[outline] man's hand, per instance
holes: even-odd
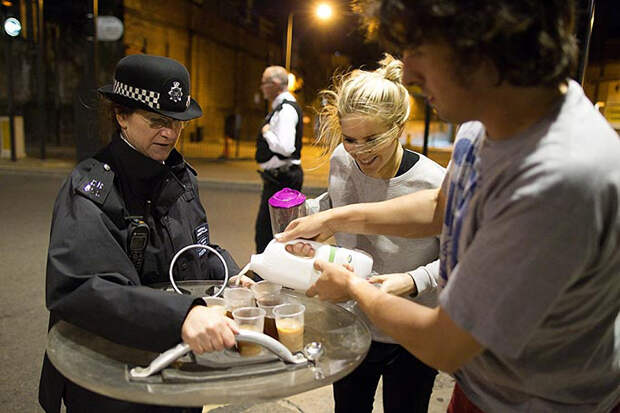
[[[333,232],[327,224],[327,219],[330,211],[326,211],[293,220],[286,228],[285,231],[279,234],[275,234],[274,237],[280,242],[285,242],[300,238],[303,239],[311,239],[320,242],[325,241],[333,235]]]
[[[312,297],[317,295],[320,300],[334,302],[343,302],[351,299],[351,286],[359,282],[368,282],[354,275],[353,269],[349,264],[341,265],[343,266],[316,259],[314,263],[314,268],[322,272],[321,276],[317,280],[314,285],[306,291],[306,295]]]
[[[270,125],[269,124],[265,124],[262,128],[261,133],[263,134],[267,133],[270,129]]]
[[[182,332],[181,336],[183,341],[188,344],[194,353],[199,354],[206,352],[218,351],[234,346],[236,341],[235,336],[239,331],[238,327],[234,321],[227,317],[222,315],[219,310],[197,305],[190,310],[182,325]]]
[[[406,273],[397,273],[393,274],[389,274],[373,276],[368,279],[369,282],[375,284],[380,284],[380,289],[387,293],[400,296],[405,295],[416,294],[417,290],[416,286],[411,276]]]

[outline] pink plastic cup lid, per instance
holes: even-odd
[[[284,188],[273,195],[268,201],[270,206],[281,208],[289,208],[298,206],[304,203],[306,199],[305,195],[298,191],[290,188]]]

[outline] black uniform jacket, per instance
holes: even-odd
[[[230,275],[238,274],[239,268],[228,253],[216,245],[210,244],[206,214],[200,202],[195,172],[174,149],[164,165],[140,154],[119,138],[115,139],[93,158],[82,161],[63,184],[54,206],[46,276],[46,304],[50,312],[50,328],[61,319],[123,345],[158,352],[168,349],[181,341],[181,326],[190,308],[198,302],[191,296],[167,293],[151,288],[150,284],[167,282],[169,265],[175,253],[186,245],[198,243],[208,244],[217,250],[227,261]],[[225,275],[223,265],[216,255],[205,250],[192,249],[186,252],[176,261],[174,280],[203,279],[222,279]],[[66,379],[59,374],[46,357],[44,361],[39,394],[40,402],[47,412],[58,411]],[[149,241],[145,251],[142,272],[138,272],[128,254],[130,223],[127,216],[142,215],[149,228]]]

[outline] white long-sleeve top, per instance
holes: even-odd
[[[297,113],[291,105],[284,104],[279,112],[274,113],[269,122],[270,127],[268,131],[262,134],[268,145],[271,151],[286,156],[290,156],[295,150],[295,139],[297,123],[301,121],[298,117]],[[271,169],[290,164],[301,164],[300,160],[291,159],[283,160],[274,155],[266,162],[259,164],[260,168],[265,169]],[[272,110],[276,108],[283,100],[296,101],[295,97],[290,92],[283,92],[276,97],[272,103]]]
[[[440,187],[445,173],[444,168],[419,153],[420,159],[407,171],[401,175],[390,179],[380,179],[369,177],[361,171],[351,156],[339,145],[335,150],[330,160],[328,192],[313,200],[308,200],[306,204],[309,213],[350,204],[382,201],[421,190]],[[416,297],[409,297],[413,302],[434,308],[438,302],[439,259],[438,261],[439,243],[438,237],[415,239],[391,236],[337,233],[335,237],[338,245],[348,248],[357,248],[370,254],[374,259],[373,270],[379,274],[402,273],[409,273],[415,282],[418,293]],[[344,307],[350,309],[366,321],[375,341],[394,343],[396,342],[374,326],[353,302]]]

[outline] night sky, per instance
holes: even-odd
[[[255,0],[254,4],[257,12],[273,21],[282,36],[282,42],[284,46],[288,14],[294,10],[293,38],[294,42],[294,50],[301,55],[305,54],[304,48],[313,48],[315,52],[344,54],[350,57],[352,66],[369,65],[373,68],[381,56],[381,50],[378,45],[365,43],[363,33],[358,22],[358,17],[351,12],[349,0],[331,0],[327,1],[334,9],[334,16],[328,22],[319,22],[314,15],[313,7],[320,1],[294,0]]]

